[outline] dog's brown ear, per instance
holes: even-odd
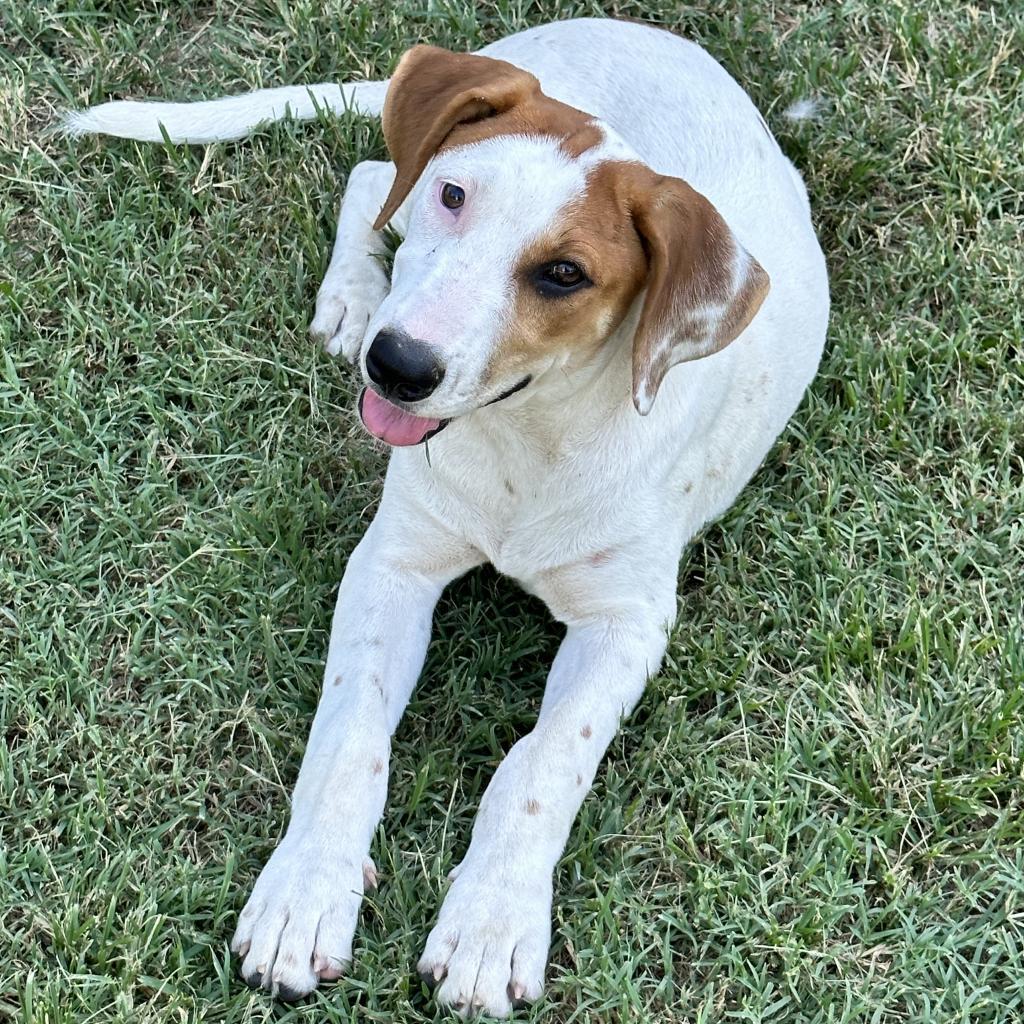
[[[647,415],[666,372],[675,364],[714,354],[734,340],[753,319],[769,291],[769,277],[763,267],[743,248],[713,205],[681,179],[659,175],[640,164],[629,165],[629,203],[633,222],[648,255],[647,289],[633,348],[633,400],[638,412]]]
[[[434,153],[456,125],[477,121],[506,112],[540,92],[539,83],[534,76],[504,61],[476,55],[456,53],[428,45],[416,45],[404,55],[390,81],[382,112],[383,135],[396,167],[395,182],[374,225],[375,230],[382,228],[405,199]]]

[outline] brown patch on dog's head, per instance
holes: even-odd
[[[619,326],[644,284],[648,264],[641,239],[632,228],[627,183],[620,175],[621,162],[607,161],[596,164],[587,179],[587,191],[569,206],[547,234],[524,251],[518,261],[515,304],[508,333],[497,348],[488,376],[512,377],[526,372],[537,358],[556,350],[584,358],[592,354]],[[569,294],[552,296],[539,293],[534,280],[539,267],[564,259],[580,266],[591,283]]]
[[[434,46],[418,45],[406,52],[392,77],[381,114],[384,138],[396,167],[396,179],[373,227],[378,230],[384,226],[408,195],[430,160],[442,147],[466,145],[500,134],[540,134],[554,136],[567,156],[575,157],[600,142],[603,134],[588,115],[543,94],[535,76],[502,60],[471,54],[457,54]]]
[[[713,354],[734,340],[751,321],[767,294],[770,279],[759,263],[745,251],[712,204],[681,179],[659,175],[639,162],[613,160],[597,163],[589,175],[585,194],[569,206],[548,234],[523,253],[519,263],[515,308],[508,333],[497,349],[486,376],[510,378],[525,372],[541,355],[569,350],[586,359],[619,327],[642,288],[646,293],[633,344],[633,399],[639,412],[646,414],[667,371],[677,363]],[[532,283],[538,267],[556,260],[569,260],[581,266],[592,284],[566,295],[546,298]]]

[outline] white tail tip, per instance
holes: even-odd
[[[66,111],[61,115],[58,126],[58,131],[71,138],[79,138],[87,134],[95,133],[100,130],[95,123],[88,110],[82,111]]]
[[[159,141],[164,137],[160,127],[165,118],[170,122],[172,139],[175,133],[174,115],[179,109],[178,105],[135,102],[131,101],[112,101],[83,110],[66,112],[62,118],[59,127],[64,134],[72,138],[78,138],[90,134],[103,134],[144,141]]]

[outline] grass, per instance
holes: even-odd
[[[692,544],[680,574],[681,616],[664,670],[610,752],[557,872],[555,935],[547,998],[527,1016],[543,1021],[806,1022],[1010,1022],[1024,1019],[1024,483],[1022,160],[1024,13],[1019,4],[847,0],[827,5],[751,0],[699,4],[491,0],[133,2],[5,2],[0,10],[0,653],[0,1016],[21,1022],[427,1021],[437,1012],[412,969],[486,783],[510,743],[529,728],[558,637],[541,607],[488,570],[471,575],[443,598],[425,677],[396,738],[390,803],[373,849],[385,882],[364,908],[353,977],[294,1007],[276,1006],[239,983],[226,948],[238,910],[280,832],[318,692],[335,586],[378,498],[385,456],[355,426],[352,375],[314,349],[305,334],[347,170],[383,152],[379,128],[353,117],[274,127],[243,143],[192,149],[47,136],[58,110],[121,95],[201,98],[258,86],[386,74],[404,47],[421,39],[465,49],[541,19],[602,11],[654,20],[698,39],[748,88],[807,179],[833,278],[834,316],[823,368],[793,422],[733,509]],[[780,111],[809,94],[825,101],[821,119],[792,125]]]

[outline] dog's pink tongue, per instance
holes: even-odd
[[[409,446],[419,444],[432,431],[436,430],[440,425],[440,420],[415,416],[402,410],[383,398],[370,388],[365,388],[361,396],[360,403],[360,414],[364,425],[370,433],[393,446]]]

